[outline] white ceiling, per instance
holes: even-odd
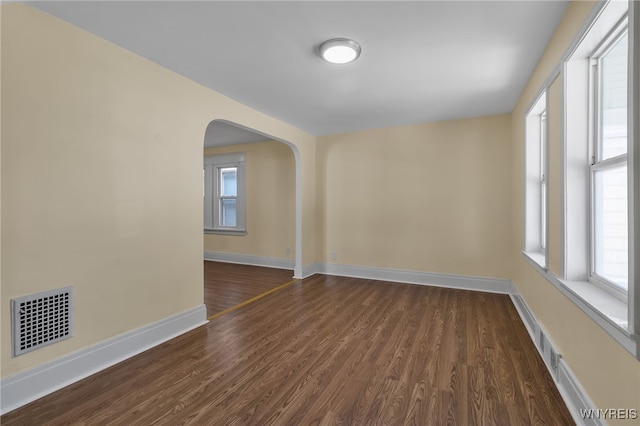
[[[567,1],[377,1],[281,1],[194,1],[112,1],[66,2],[48,1],[29,4],[72,23],[238,101],[315,135],[488,115],[510,112],[566,9]],[[321,42],[336,37],[352,38],[362,45],[362,54],[357,62],[346,65],[333,65],[323,62],[315,52]]]

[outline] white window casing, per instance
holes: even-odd
[[[629,258],[628,319],[629,329],[639,340],[640,330],[640,183],[640,4],[636,1],[630,1],[628,14],[629,18],[628,26],[629,50],[628,65],[628,121],[628,208]]]
[[[204,230],[209,233],[246,234],[246,176],[245,157],[244,153],[233,153],[208,156],[204,157]],[[223,173],[232,171],[234,168],[236,172],[235,192],[224,189]],[[233,213],[232,204],[235,204],[235,215],[226,218],[225,213],[229,214]]]
[[[544,90],[529,109],[525,117],[525,177],[526,181],[525,194],[525,240],[524,252],[542,267],[546,269],[548,264],[547,229],[548,202],[547,179],[547,163],[548,151],[547,147],[548,131],[546,116],[547,94]]]
[[[590,102],[591,106],[590,127],[593,133],[590,146],[590,206],[589,281],[615,296],[626,302],[628,289],[628,234],[627,147],[628,143],[627,134],[627,20],[625,16],[606,36],[590,57],[591,79]]]

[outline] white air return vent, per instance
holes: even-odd
[[[73,336],[73,286],[53,290],[17,298],[11,300],[13,347],[13,353],[14,357],[67,338]]]
[[[550,345],[550,354],[549,358],[550,364],[550,368],[554,375],[555,380],[559,382],[559,361],[562,357],[562,355],[558,353],[557,352],[554,347]]]

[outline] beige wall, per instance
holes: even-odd
[[[562,54],[579,30],[591,10],[593,2],[574,2],[570,6],[517,104],[512,116],[514,149],[512,198],[514,215],[512,262],[515,266],[513,278],[514,283],[537,318],[547,331],[581,384],[598,408],[640,408],[640,363],[600,327],[549,283],[524,260],[520,252],[523,246],[524,132],[524,115],[527,107],[559,61]],[[559,208],[550,206],[550,213],[558,224]],[[550,185],[554,185],[553,191],[559,195],[559,175],[553,183],[550,175]],[[561,111],[556,107],[549,119],[558,122]],[[559,252],[559,239],[549,239],[555,253]],[[552,270],[559,268],[559,260],[556,254],[552,259]],[[559,167],[559,158],[550,158],[550,168]],[[618,423],[612,420],[611,424],[626,424],[622,421]],[[558,156],[558,150],[554,150],[554,156]]]
[[[294,259],[295,249],[295,162],[293,153],[288,146],[279,142],[269,141],[256,143],[205,149],[204,156],[226,153],[244,152],[246,157],[247,234],[242,236],[228,235],[204,234],[204,250],[247,255]],[[286,254],[285,249],[290,247],[290,254]]]
[[[511,204],[509,199],[511,151],[510,115],[495,116],[350,133],[318,138],[319,200],[324,237],[320,251],[322,261],[343,264],[404,269],[441,273],[491,277],[509,277],[509,263],[504,260],[509,257]],[[337,261],[330,260],[331,251],[337,252]]]
[[[212,119],[226,119],[296,145],[304,168],[302,206],[305,211],[315,211],[315,155],[315,137],[231,100],[110,43],[30,7],[5,3],[2,7],[2,189],[2,284],[0,305],[8,307],[10,298],[69,285],[75,286],[75,337],[13,359],[10,352],[9,310],[2,310],[1,360],[3,377],[202,304],[203,300],[202,167],[204,133]],[[315,214],[303,219],[303,256],[309,264],[315,259]]]

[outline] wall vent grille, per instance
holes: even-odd
[[[562,355],[556,352],[555,348],[553,348],[550,344],[550,366],[556,380],[556,381],[559,380],[559,370],[558,372],[559,366],[559,360],[562,356]]]
[[[70,337],[73,335],[73,286],[53,290],[16,298],[11,300],[13,345],[13,357],[17,356]]]

